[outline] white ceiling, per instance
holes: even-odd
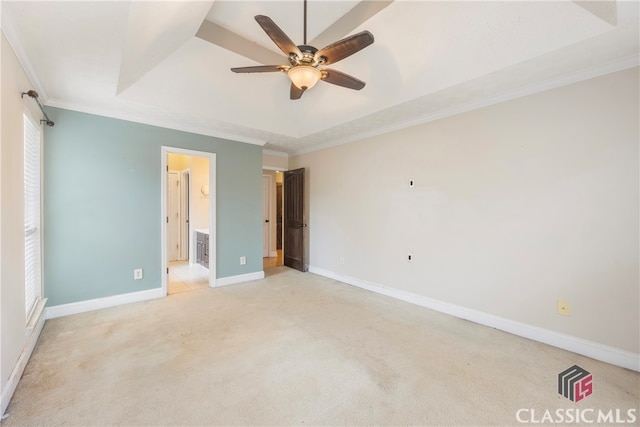
[[[297,101],[289,100],[289,81],[284,73],[235,74],[229,68],[261,64],[287,64],[285,57],[252,18],[257,14],[270,16],[295,43],[303,44],[303,1],[196,1],[124,2],[2,1],[2,28],[46,104],[261,145],[274,150],[299,153],[389,131],[602,74],[638,65],[638,1],[575,2],[571,1],[376,1],[372,2],[308,0],[308,42],[318,48],[356,32],[369,29],[376,43],[330,67],[352,75],[368,83],[360,92],[320,82]]]

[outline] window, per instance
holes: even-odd
[[[41,179],[40,174],[41,168],[40,129],[28,116],[24,115],[24,220],[25,242],[25,298],[27,321],[29,319],[36,303],[42,297],[41,274],[41,227],[40,208],[41,200],[40,195]]]

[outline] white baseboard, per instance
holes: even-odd
[[[232,276],[225,277],[216,279],[215,287],[220,287],[234,284],[256,280],[263,279],[264,277],[264,271],[258,271],[260,272],[249,273],[240,275]]]
[[[46,309],[46,318],[49,319],[96,310],[130,303],[139,302],[164,297],[161,287],[153,289],[118,295],[71,303],[48,307]],[[248,281],[264,279],[264,271],[257,272],[221,278],[216,279],[216,283],[215,287],[225,286]]]
[[[45,307],[46,299],[41,299],[37,304],[32,316],[32,320],[25,330],[28,335],[25,345],[15,365],[5,386],[2,391],[1,400],[0,415],[4,415],[5,411],[8,406],[26,366],[34,349],[43,327],[46,319],[45,312]]]
[[[504,331],[519,336],[566,350],[614,365],[640,372],[640,354],[633,353],[628,351],[554,331],[518,322],[483,312],[437,300],[423,296],[346,276],[318,267],[309,265],[309,272],[330,278],[354,286],[440,312]]]
[[[46,318],[49,319],[106,308],[130,303],[139,302],[162,297],[164,296],[161,287],[152,289],[124,294],[71,303],[48,307],[46,309]]]

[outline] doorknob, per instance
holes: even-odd
[[[265,223],[269,223],[269,220],[267,219],[266,218]]]

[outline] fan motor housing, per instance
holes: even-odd
[[[317,66],[318,62],[315,55],[318,49],[313,46],[309,45],[299,45],[298,48],[302,54],[302,57],[298,57],[296,54],[294,61],[296,65],[304,64],[305,65]]]

